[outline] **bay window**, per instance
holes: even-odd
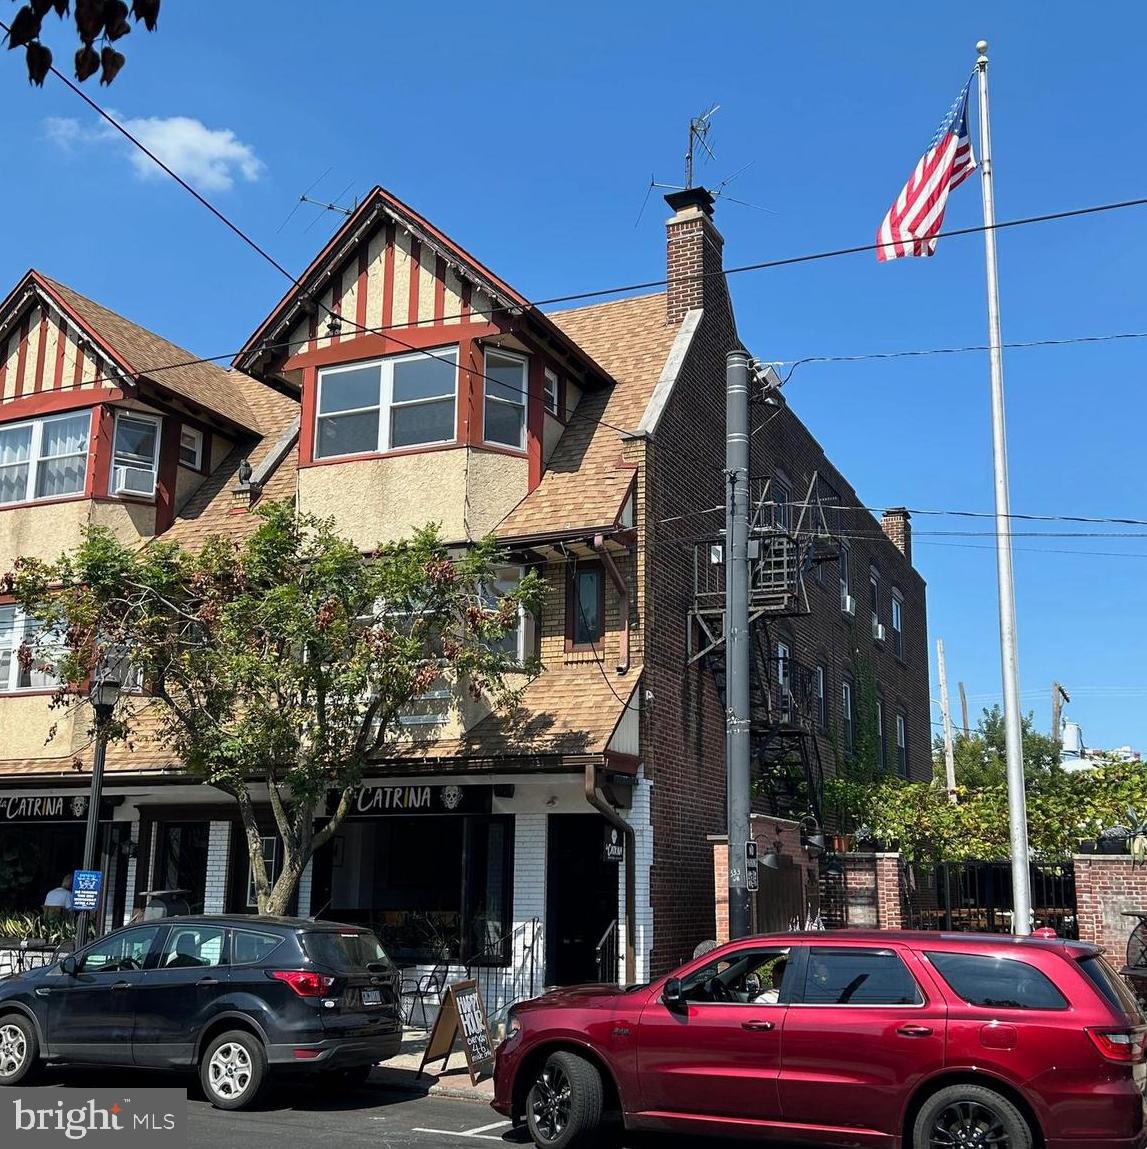
[[[560,400],[560,382],[558,374],[547,367],[544,372],[544,402],[546,411],[555,416],[561,417]]]
[[[49,690],[59,686],[59,680],[54,671],[53,664],[63,651],[61,641],[13,604],[0,605],[0,692],[27,690]],[[22,658],[21,650],[26,652]]]
[[[0,427],[0,505],[44,499],[58,498],[83,493],[86,477],[91,419],[90,410],[33,420]]]
[[[158,466],[160,421],[153,417],[122,412],[116,414],[111,493],[139,495],[145,497],[154,496]]]
[[[451,442],[455,440],[457,379],[457,347],[399,356],[370,363],[326,369],[319,376],[314,458],[331,458],[384,452],[394,449]]]
[[[197,471],[202,469],[204,440],[203,433],[196,428],[182,427],[180,435],[179,461],[181,465]]]
[[[525,447],[527,379],[527,360],[522,356],[488,349],[485,354],[485,370],[484,441],[520,449]]]

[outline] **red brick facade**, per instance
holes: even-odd
[[[1104,948],[1117,968],[1123,966],[1129,935],[1138,922],[1136,918],[1123,916],[1125,910],[1147,910],[1147,866],[1134,863],[1130,855],[1081,855],[1074,858],[1077,914],[1080,940],[1091,942]]]
[[[713,846],[708,836],[726,831],[724,718],[713,681],[702,664],[687,665],[687,616],[693,596],[693,546],[698,537],[716,536],[724,518],[710,509],[724,505],[725,363],[728,350],[741,346],[724,277],[719,274],[722,240],[704,209],[688,205],[668,224],[668,323],[677,326],[691,309],[704,311],[660,418],[645,443],[644,560],[645,697],[642,740],[647,772],[653,783],[651,814],[655,847],[650,887],[654,924],[651,971],[656,976],[690,955],[696,943],[712,936],[716,917]],[[826,773],[833,769],[829,730],[839,727],[843,680],[856,674],[859,659],[870,662],[883,701],[888,769],[896,769],[895,714],[905,717],[909,774],[920,779],[931,775],[926,614],[923,581],[884,532],[791,409],[770,407],[766,427],[752,439],[751,473],[754,477],[779,476],[795,501],[804,499],[814,472],[832,487],[845,509],[839,516],[840,530],[848,536],[855,615],[843,614],[837,562],[828,562],[806,579],[812,614],[770,626],[770,643],[783,636],[796,660],[825,667],[829,722],[819,745]],[[882,643],[874,638],[869,612],[869,569],[880,573],[879,613],[887,635]],[[903,603],[903,645],[900,655],[893,650],[891,604],[894,589]],[[795,830],[784,850],[798,865],[808,861]],[[756,426],[765,408],[754,407]]]

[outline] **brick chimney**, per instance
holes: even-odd
[[[882,513],[881,525],[884,532],[890,540],[904,555],[910,564],[912,560],[910,513],[905,507],[887,509]]]
[[[725,308],[729,307],[727,288],[722,272],[723,238],[712,221],[714,197],[706,188],[694,187],[669,194],[664,198],[675,213],[667,222],[667,320],[670,325],[679,324],[688,311],[719,302]]]

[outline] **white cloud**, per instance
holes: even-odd
[[[233,187],[237,179],[253,183],[261,177],[265,166],[250,146],[240,141],[231,129],[211,129],[195,118],[174,116],[119,120],[126,129],[174,171],[202,191],[225,191]],[[89,127],[74,118],[49,116],[43,123],[46,138],[66,151],[82,146],[110,143],[122,146],[138,177],[146,180],[165,177],[161,169],[109,125],[101,124]]]

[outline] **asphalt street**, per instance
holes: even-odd
[[[425,1147],[481,1149],[496,1144],[522,1144],[522,1137],[510,1133],[510,1125],[483,1103],[393,1090],[374,1083],[336,1094],[304,1081],[275,1084],[255,1112],[224,1112],[211,1107],[201,1096],[192,1078],[137,1070],[53,1069],[37,1078],[36,1085],[81,1088],[152,1088],[182,1086],[188,1087],[188,1149],[319,1149],[342,1149],[359,1145],[380,1149]],[[617,1149],[727,1149],[738,1141],[703,1141],[695,1137],[640,1136],[611,1143]]]

